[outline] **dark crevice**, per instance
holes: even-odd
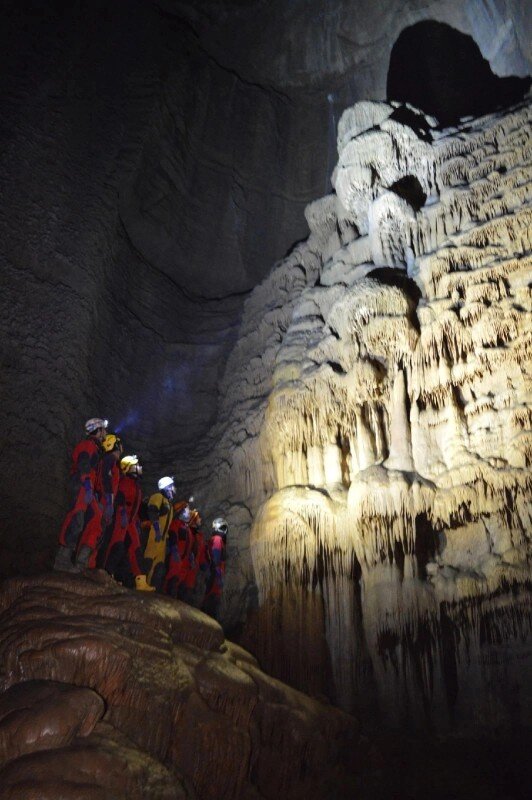
[[[517,103],[524,97],[530,85],[530,77],[522,78],[515,76],[500,78],[492,72],[489,62],[484,59],[478,46],[471,36],[462,33],[446,24],[430,20],[417,23],[404,29],[398,38],[391,52],[387,83],[387,97],[389,101],[407,102],[429,114],[435,116],[443,127],[455,125],[464,117],[477,117]]]
[[[424,206],[427,196],[422,187],[417,177],[413,175],[407,175],[390,185],[389,190],[408,202],[411,207],[417,212]]]

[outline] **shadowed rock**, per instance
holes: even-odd
[[[320,797],[342,797],[340,784],[349,785],[347,766],[358,738],[355,720],[266,676],[248,653],[226,641],[218,624],[195,609],[167,598],[138,595],[115,584],[105,573],[97,571],[83,575],[46,575],[31,579],[13,579],[5,583],[0,594],[0,682],[4,693],[0,698],[0,798],[172,798],[309,797]]]

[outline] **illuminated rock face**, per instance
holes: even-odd
[[[331,680],[324,686],[345,709],[379,704],[384,719],[415,724],[430,719],[441,727],[514,724],[527,718],[527,696],[523,686],[524,642],[530,626],[528,584],[531,530],[530,257],[529,107],[525,106],[441,132],[416,110],[379,103],[360,103],[345,111],[338,128],[339,161],[332,177],[336,192],[308,206],[306,214],[312,235],[282,262],[248,301],[242,336],[230,362],[231,387],[225,403],[229,424],[222,441],[234,452],[224,489],[253,513],[250,555],[259,592],[256,649],[261,661],[301,687],[316,688],[316,649],[330,656]],[[226,618],[232,619],[230,584]],[[246,524],[239,510],[233,522]]]
[[[115,584],[105,573],[98,571],[83,576],[51,575],[7,581],[0,592],[0,799],[37,798],[176,800],[180,798],[306,798],[352,797],[352,767],[359,755],[358,726],[351,716],[303,695],[264,674],[247,652],[225,640],[219,624],[192,608],[171,599],[133,593]]]
[[[210,429],[218,415],[218,382],[238,333],[244,299],[270,271],[273,261],[308,234],[303,208],[330,188],[329,174],[336,160],[335,131],[340,112],[357,100],[389,97],[412,102],[412,86],[403,78],[423,72],[431,99],[449,93],[432,69],[420,68],[422,52],[439,50],[433,37],[423,34],[412,47],[411,31],[434,20],[472,37],[499,76],[523,76],[530,72],[526,4],[501,0],[386,0],[271,0],[267,2],[229,0],[107,0],[70,4],[47,0],[35,4],[4,0],[1,28],[0,231],[0,425],[5,434],[0,452],[0,508],[9,536],[0,537],[0,576],[39,572],[53,564],[58,532],[68,505],[67,479],[70,453],[90,416],[106,416],[123,437],[127,449],[143,458],[146,494],[166,473],[175,474],[184,497],[199,493],[212,475]],[[219,509],[203,492],[205,513],[217,517]],[[446,40],[438,63],[447,71],[449,47]],[[468,92],[459,91],[461,103],[467,103]]]

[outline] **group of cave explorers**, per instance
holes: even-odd
[[[92,417],[85,424],[85,438],[74,447],[70,476],[71,506],[62,525],[54,569],[68,571],[98,568],[104,569],[123,585],[143,591],[156,591],[187,602],[193,601],[199,572],[207,572],[206,589],[202,609],[214,618],[218,616],[225,573],[227,522],[220,516],[212,522],[212,535],[207,543],[200,528],[202,521],[199,511],[192,507],[193,498],[177,501],[173,477],[164,476],[158,482],[158,491],[143,501],[140,480],[143,469],[136,455],[123,455],[123,445],[118,435],[107,431],[108,420]]]

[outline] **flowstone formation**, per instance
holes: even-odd
[[[214,494],[231,498],[230,520],[242,533],[232,555],[240,555],[240,575],[229,579],[225,621],[237,623],[237,600],[251,603],[253,580],[258,588],[257,607],[244,637],[263,666],[304,689],[327,692],[345,709],[368,707],[390,723],[473,729],[523,724],[531,708],[527,690],[531,513],[530,274],[530,107],[528,103],[441,131],[434,120],[408,105],[362,102],[345,111],[338,126],[338,163],[331,178],[335,192],[306,207],[310,237],[283,260],[248,300],[242,330],[227,371]],[[245,534],[251,525],[249,552]]]
[[[83,576],[51,575],[6,581],[0,592],[0,799],[138,800],[295,798],[352,797],[354,773],[361,741],[355,720],[336,709],[305,696],[262,673],[251,655],[225,640],[219,624],[194,609],[171,599],[136,594],[115,584],[104,572],[94,571]]]

